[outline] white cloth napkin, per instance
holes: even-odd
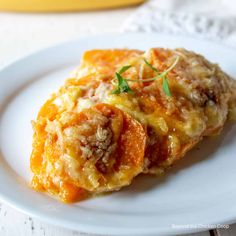
[[[131,31],[133,32],[137,31],[146,32],[155,32],[190,35],[197,37],[212,39],[223,42],[232,46],[236,46],[236,0],[152,0],[143,5],[132,15],[126,20],[122,28],[123,32]]]

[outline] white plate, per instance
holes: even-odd
[[[165,176],[161,178],[143,176],[136,179],[132,185],[119,192],[99,198],[92,199],[76,204],[67,205],[60,203],[44,194],[35,192],[26,186],[30,179],[29,160],[32,132],[30,121],[35,118],[39,108],[52,91],[56,91],[66,78],[69,73],[79,62],[82,54],[85,50],[95,48],[121,48],[126,47],[130,48],[145,49],[152,47],[184,47],[203,54],[210,60],[219,63],[225,71],[236,77],[236,50],[210,42],[204,42],[195,39],[153,34],[124,34],[126,35],[101,36],[93,37],[70,42],[38,52],[13,63],[0,72],[0,145],[1,149],[0,166],[0,195],[1,199],[16,208],[28,214],[54,224],[89,233],[129,234],[141,235],[152,234],[165,235],[205,230],[200,228],[195,228],[196,224],[202,224],[231,223],[236,221],[236,206],[235,202],[236,196],[236,131],[235,127],[228,125],[221,136],[203,141],[198,148],[192,151]],[[190,224],[188,229],[186,224]]]

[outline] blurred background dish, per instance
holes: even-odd
[[[0,0],[0,10],[9,11],[32,12],[63,12],[68,11],[87,10],[91,10],[115,8],[119,7],[135,5],[139,4],[145,1],[146,0],[6,0]]]

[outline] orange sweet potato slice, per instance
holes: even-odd
[[[54,120],[58,112],[57,106],[53,104],[54,96],[52,96],[52,98],[46,101],[46,102],[41,108],[38,114],[37,121],[38,122],[33,122],[34,133],[33,140],[33,149],[31,155],[31,159],[30,164],[31,170],[35,173],[39,173],[41,168],[42,160],[42,156],[44,149],[44,145],[47,134],[45,131],[45,128],[47,120]]]
[[[80,181],[78,181],[77,185],[89,191],[98,192],[116,190],[129,184],[136,175],[143,171],[144,154],[146,142],[146,135],[142,125],[127,114],[115,107],[107,104],[98,104],[91,108],[83,111],[78,115],[77,126],[81,127],[86,126],[86,128],[79,133],[84,139],[80,144],[83,151],[78,159],[82,167],[80,174]],[[86,156],[87,152],[90,153]]]
[[[146,135],[145,131],[140,123],[130,116],[114,106],[106,104],[98,104],[79,113],[74,112],[68,113],[71,117],[68,121],[60,124],[60,119],[63,115],[63,112],[56,115],[52,111],[53,105],[49,100],[41,109],[37,120],[34,125],[35,132],[34,136],[33,149],[31,157],[31,168],[34,174],[31,185],[35,189],[40,191],[45,190],[58,196],[64,202],[71,202],[81,200],[87,197],[89,192],[95,193],[116,190],[129,184],[135,176],[143,171],[146,140]],[[58,133],[51,134],[46,128],[47,113],[52,118],[56,121],[63,137],[58,137]]]
[[[79,71],[83,71],[83,77],[86,73],[89,74],[95,73],[98,74],[105,74],[108,76],[113,76],[115,72],[119,67],[125,63],[127,63],[138,56],[143,54],[143,51],[138,50],[116,49],[111,50],[113,49],[106,50],[108,49],[101,50],[95,49],[97,50],[92,50],[86,51],[83,55],[82,61],[80,67],[79,66]],[[82,70],[85,69],[84,71]]]

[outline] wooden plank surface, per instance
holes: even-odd
[[[232,224],[234,225],[231,225],[230,224],[229,229],[219,229],[215,230],[216,234],[216,236],[236,236],[236,224]]]

